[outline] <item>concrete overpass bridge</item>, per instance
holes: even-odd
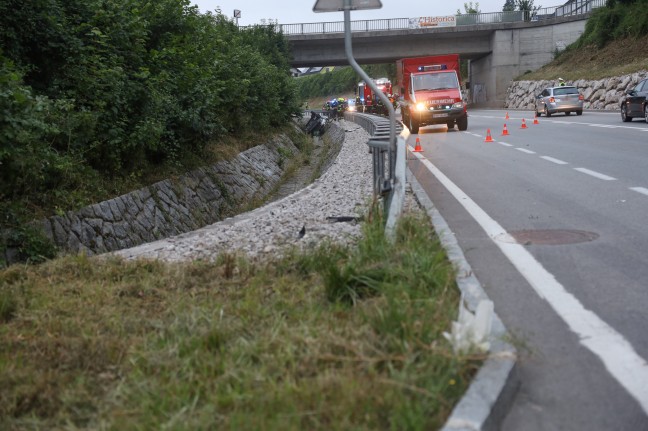
[[[557,7],[540,9],[534,13],[518,11],[460,15],[456,17],[456,26],[446,27],[421,27],[416,20],[408,18],[362,21],[351,21],[353,56],[359,64],[391,63],[400,58],[452,53],[459,54],[461,59],[469,60],[469,76],[465,79],[470,83],[469,104],[487,107],[503,107],[506,93],[512,79],[528,71],[533,71],[550,62],[556,53],[577,40],[584,30],[586,21],[593,8],[605,6],[605,0],[573,0]],[[289,24],[281,26],[291,45],[293,54],[292,67],[344,65],[348,64],[344,48],[344,22],[327,22],[325,23]]]

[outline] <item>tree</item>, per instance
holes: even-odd
[[[481,13],[480,9],[479,8],[479,2],[476,2],[473,7],[473,3],[472,1],[465,3],[464,4],[465,13],[469,14],[480,13]],[[462,15],[461,11],[458,9],[457,11],[457,15]]]
[[[532,16],[534,15],[537,10],[541,8],[541,6],[534,6],[534,0],[515,0],[515,3],[519,11],[524,11],[524,21],[530,21]]]
[[[7,218],[3,212],[7,200],[22,198],[29,202],[43,202],[51,196],[68,198],[70,208],[86,198],[81,179],[102,177],[111,182],[116,178],[127,178],[165,166],[180,167],[185,162],[201,158],[226,136],[269,130],[288,123],[292,116],[300,113],[295,83],[289,75],[290,47],[277,24],[241,29],[221,13],[201,12],[188,0],[38,0],[0,0],[0,182],[0,228]]]
[[[503,11],[507,12],[508,11],[514,11],[515,9],[515,0],[506,0],[502,10]]]

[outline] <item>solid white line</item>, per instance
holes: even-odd
[[[582,345],[599,357],[608,371],[631,396],[637,400],[644,412],[648,414],[648,364],[624,337],[591,311],[587,310],[574,295],[570,293],[528,251],[525,247],[519,244],[494,220],[457,186],[427,159],[423,158],[419,153],[414,153],[427,168],[471,215],[510,261],[531,285],[537,294],[547,302],[579,338]],[[495,237],[504,238],[496,241]]]
[[[574,168],[574,170],[578,171],[585,174],[589,175],[602,180],[611,181],[616,180],[616,178],[594,171],[584,168]]]
[[[536,154],[535,152],[527,149],[521,148],[515,148],[516,150],[529,154]]]
[[[549,156],[541,156],[541,158],[554,163],[556,164],[563,165],[568,164],[568,162],[563,161],[559,159],[554,158]]]
[[[640,187],[630,187],[630,190],[632,190],[639,193],[646,195],[648,195],[648,188]]]

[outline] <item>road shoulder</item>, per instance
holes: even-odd
[[[497,430],[510,408],[520,383],[516,370],[517,352],[514,346],[506,341],[510,338],[506,329],[499,317],[494,314],[490,337],[490,351],[487,359],[474,378],[465,394],[456,406],[441,431],[474,430]],[[474,274],[449,226],[435,207],[412,173],[408,169],[407,180],[416,199],[427,213],[442,244],[450,260],[457,269],[457,284],[462,293],[467,309],[474,313],[479,301],[489,298]]]

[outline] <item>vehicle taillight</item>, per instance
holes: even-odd
[[[584,96],[583,95],[579,95],[579,100],[582,101],[584,100]]]
[[[549,103],[553,103],[555,102],[555,98],[554,97],[550,97],[549,99]]]

